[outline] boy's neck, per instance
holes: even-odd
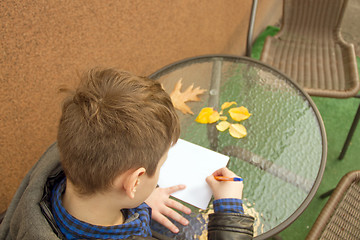
[[[123,224],[125,220],[123,215],[121,211],[123,208],[121,204],[122,200],[114,192],[98,193],[93,194],[89,196],[83,196],[77,193],[74,187],[69,180],[66,180],[66,189],[62,197],[62,203],[67,212],[77,219],[82,221],[93,225],[104,226],[112,226],[116,225]]]

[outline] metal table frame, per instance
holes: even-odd
[[[288,77],[284,74],[276,69],[268,65],[256,60],[246,57],[230,55],[203,55],[205,56],[200,56],[184,59],[168,65],[160,69],[153,73],[148,77],[151,79],[156,79],[170,71],[178,65],[188,62],[214,58],[216,59],[221,58],[236,60],[237,59],[250,62],[268,68],[287,79],[288,82],[301,92],[308,102],[310,106],[313,110],[318,121],[319,125],[322,142],[322,156],[319,170],[317,176],[313,185],[308,195],[302,203],[294,213],[283,222],[274,228],[262,234],[255,237],[254,239],[259,240],[270,238],[280,232],[286,228],[298,218],[305,210],[308,206],[315,195],[318,188],[321,182],[323,174],[325,169],[327,154],[327,142],[325,128],[320,114],[315,104],[310,97],[298,84],[294,82]]]

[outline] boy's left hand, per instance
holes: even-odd
[[[168,217],[182,224],[182,225],[186,225],[189,223],[188,220],[172,209],[173,208],[182,212],[186,214],[190,214],[191,210],[182,204],[170,198],[169,199],[170,194],[185,188],[185,185],[178,185],[167,188],[156,188],[144,203],[148,204],[152,209],[152,219],[158,222],[167,228],[174,233],[178,233],[179,229],[168,219]]]

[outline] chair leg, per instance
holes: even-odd
[[[323,199],[329,196],[333,193],[334,189],[332,189],[320,195],[320,198]]]
[[[340,160],[342,160],[344,157],[347,150],[349,144],[352,138],[358,123],[360,118],[360,103],[359,106],[357,110],[356,114],[351,127],[349,131],[348,135],[344,144],[341,152],[338,158]]]
[[[274,240],[282,240],[282,237],[278,236],[280,235],[276,235],[271,238]]]
[[[252,8],[249,22],[248,33],[247,40],[246,51],[246,55],[247,57],[251,57],[251,50],[252,44],[253,30],[255,23],[256,14],[258,2],[258,0],[253,0]]]

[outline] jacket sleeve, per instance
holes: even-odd
[[[251,216],[238,213],[214,213],[209,215],[208,232],[208,239],[211,240],[233,240],[231,239],[244,240],[253,239],[253,228],[254,218]]]

